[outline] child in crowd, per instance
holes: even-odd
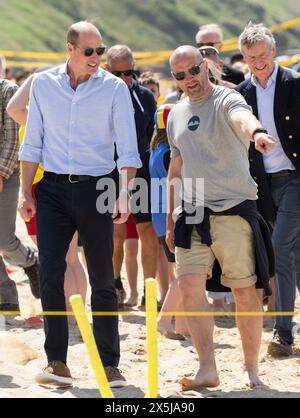
[[[175,256],[169,250],[165,240],[166,234],[166,216],[167,210],[166,206],[167,198],[167,190],[166,186],[167,180],[167,176],[170,160],[170,150],[166,131],[168,116],[173,106],[166,104],[159,107],[155,115],[155,129],[150,146],[150,156],[149,167],[151,179],[152,223],[162,245],[169,263],[169,273],[170,287],[160,313],[175,312],[182,311],[179,289],[174,274]],[[173,327],[172,317],[160,315],[158,323],[158,330],[169,339],[185,339],[184,335],[188,335],[189,333],[184,317],[180,316],[176,318],[176,328]],[[155,187],[159,180],[160,188]]]

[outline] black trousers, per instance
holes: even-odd
[[[100,214],[96,209],[96,201],[101,192],[96,190],[97,179],[73,184],[67,181],[62,183],[58,180],[44,178],[36,188],[37,208],[37,235],[40,263],[40,281],[42,306],[44,311],[66,311],[66,307],[64,291],[64,279],[66,268],[66,255],[75,230],[79,233],[86,256],[89,278],[92,292],[91,299],[92,311],[110,312],[118,310],[114,281],[112,260],[113,250],[113,223],[110,213]],[[104,366],[118,366],[120,353],[118,326],[118,316],[94,316],[93,321],[93,330],[97,346]],[[45,321],[45,332],[46,336],[45,349],[49,362],[56,360],[67,363],[68,335],[68,322],[66,316],[46,316]]]

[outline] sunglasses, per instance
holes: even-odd
[[[199,74],[200,73],[203,62],[200,63],[190,68],[189,68],[186,73],[185,71],[183,71],[175,73],[172,72],[172,74],[177,81],[181,81],[185,79],[188,71],[189,75],[195,76]]]
[[[219,54],[217,50],[213,47],[209,47],[205,48],[206,47],[200,47],[199,49],[203,57],[218,56]]]
[[[200,48],[204,46],[209,46],[214,47],[214,45],[222,43],[219,41],[217,42],[212,42],[200,43],[202,42],[198,43],[197,42],[197,47]]]
[[[132,76],[134,74],[134,70],[132,69],[128,69],[130,70],[118,71],[112,71],[112,74],[116,76],[117,77],[121,77],[123,75],[127,77]]]
[[[104,55],[103,54],[105,53],[106,47],[107,46],[103,45],[94,49],[95,48],[86,48],[84,49],[78,46],[75,46],[75,48],[77,48],[83,51],[84,55],[87,57],[88,57],[92,56],[95,51],[98,56]]]

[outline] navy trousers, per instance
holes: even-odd
[[[64,291],[64,279],[66,268],[66,256],[70,243],[75,232],[77,230],[81,238],[86,257],[91,288],[91,301],[92,311],[110,312],[118,310],[114,281],[112,260],[113,250],[113,223],[110,213],[100,214],[96,208],[96,201],[101,192],[96,190],[97,178],[85,182],[73,183],[44,178],[36,188],[37,208],[37,235],[40,263],[40,281],[42,306],[44,311],[65,311],[66,307]],[[93,321],[93,330],[97,346],[104,366],[118,366],[120,353],[118,326],[118,316],[94,316]],[[68,322],[66,316],[45,316],[45,332],[46,336],[45,349],[49,361],[60,361],[67,362],[68,337]]]
[[[275,272],[276,294],[276,312],[294,312],[296,291],[297,275],[299,278],[300,272],[300,177],[299,173],[295,172],[287,177],[280,177],[272,178],[271,183],[271,187],[273,200],[277,208],[277,216],[272,237],[275,255]],[[275,334],[277,334],[288,343],[293,343],[293,316],[282,316],[278,315],[276,318],[275,329]]]

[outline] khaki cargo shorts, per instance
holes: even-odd
[[[191,249],[184,249],[176,247],[175,251],[176,261],[176,269],[177,277],[190,274],[207,274],[208,280],[212,275],[212,270],[216,258],[219,262],[222,270],[221,283],[225,286],[231,288],[244,288],[253,286],[257,281],[257,277],[255,273],[255,256],[254,235],[250,224],[240,216],[210,216],[211,234],[213,245],[210,247],[201,243],[201,238],[194,227],[193,231]]]

